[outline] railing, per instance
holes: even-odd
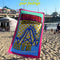
[[[4,16],[14,17],[18,17],[20,15],[18,13],[14,14],[12,14],[0,13],[0,17],[6,17]]]

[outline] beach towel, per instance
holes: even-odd
[[[12,42],[8,51],[10,53],[16,54],[21,56],[33,58],[40,58],[41,47],[42,37],[43,33],[44,21],[44,13],[42,12],[37,12],[23,9],[20,9],[19,17],[17,25],[14,36]]]

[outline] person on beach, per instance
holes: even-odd
[[[0,31],[2,31],[2,28],[0,26]]]
[[[45,32],[47,32],[47,23],[44,27]]]
[[[60,22],[57,26],[56,32],[60,33]]]
[[[58,32],[60,32],[60,22],[57,27]]]

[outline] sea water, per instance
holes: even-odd
[[[47,30],[52,30],[50,29],[56,30],[57,28],[57,24],[47,24]]]
[[[60,21],[53,23],[44,23],[47,24],[47,30],[52,30],[50,29],[56,30],[57,28],[58,23],[60,23]]]

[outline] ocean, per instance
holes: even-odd
[[[52,30],[50,29],[56,30],[57,28],[57,24],[60,23],[60,21],[53,23],[44,23],[47,24],[47,30]]]

